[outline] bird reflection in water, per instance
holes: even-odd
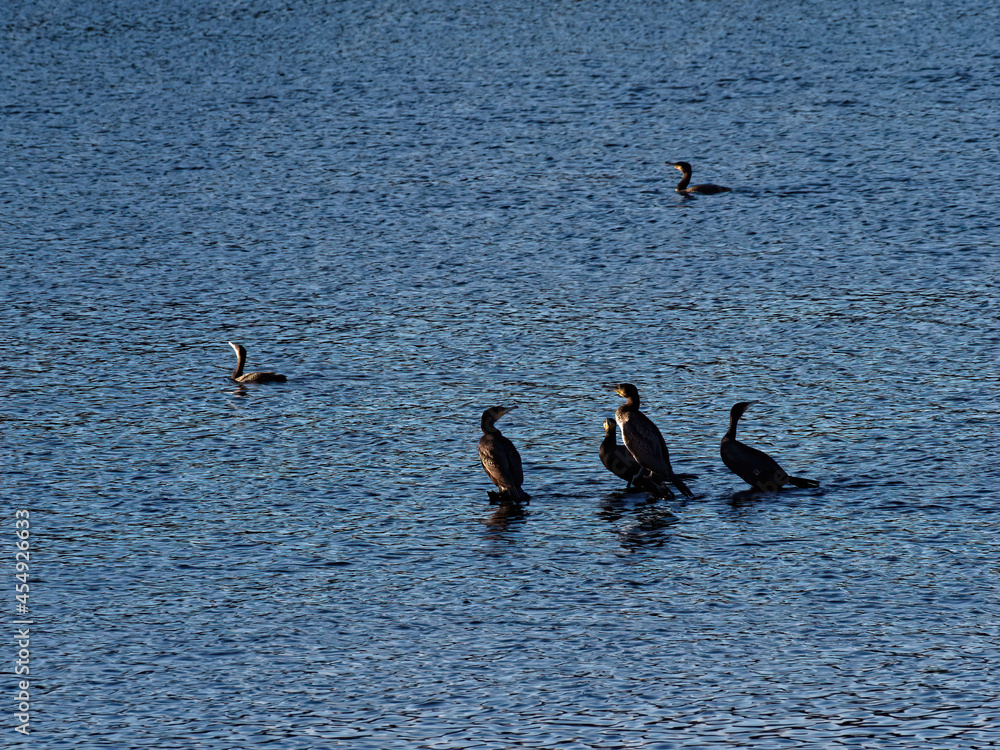
[[[598,511],[598,516],[616,526],[614,530],[623,548],[632,550],[642,547],[663,545],[668,539],[667,530],[680,520],[672,511],[652,500],[636,503],[627,502],[624,493],[612,493],[602,499]]]
[[[498,507],[493,513],[484,520],[485,526],[492,532],[507,532],[511,523],[515,522],[522,521],[526,518],[527,512],[521,503],[505,499],[498,499],[497,503]],[[497,493],[490,492],[491,497],[496,495]]]

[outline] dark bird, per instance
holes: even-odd
[[[660,475],[670,481],[686,497],[694,496],[679,476],[674,473],[670,464],[668,449],[660,432],[652,421],[639,410],[640,401],[637,388],[633,384],[625,383],[611,386],[616,393],[626,399],[626,403],[616,409],[615,418],[622,432],[623,442],[638,464],[652,475]],[[634,485],[639,477],[635,476],[632,481]]]
[[[605,432],[605,437],[599,448],[599,455],[603,464],[610,472],[627,481],[626,492],[632,488],[634,479],[642,472],[642,468],[625,446],[621,446],[616,443],[616,422],[611,419],[605,419],[603,425]],[[662,497],[673,498],[674,494],[670,489],[657,480],[663,477],[640,477],[636,486],[636,490],[645,490]]]
[[[732,472],[757,489],[763,492],[777,491],[789,483],[801,488],[819,487],[818,481],[789,476],[772,457],[761,451],[746,445],[736,440],[737,425],[740,418],[747,409],[758,401],[736,403],[731,410],[729,428],[721,442],[720,450],[722,461]]]
[[[230,378],[234,382],[242,384],[249,383],[287,382],[286,376],[275,372],[257,372],[245,373],[243,372],[246,360],[246,350],[242,345],[231,342],[228,342],[236,353],[238,360],[237,365]]]
[[[499,429],[495,427],[495,422],[516,407],[495,406],[484,411],[481,420],[483,435],[478,442],[478,453],[484,469],[499,491],[497,499],[518,502],[530,501],[530,497],[522,490],[523,474],[521,458],[512,442],[500,433]]]
[[[605,432],[605,437],[599,448],[599,455],[603,464],[610,472],[627,481],[626,491],[631,487],[632,479],[642,470],[640,466],[626,447],[617,445],[616,434],[617,429],[615,421],[611,419],[605,419],[603,425]]]
[[[699,184],[688,187],[692,174],[692,168],[689,163],[681,161],[676,163],[666,162],[668,164],[680,170],[682,174],[682,179],[675,188],[676,192],[686,195],[699,194],[708,195],[731,191],[730,188],[712,184]]]

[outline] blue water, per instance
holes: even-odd
[[[829,748],[1000,748],[1000,523],[997,486],[998,244],[996,185],[1000,183],[1000,8],[970,0],[915,2],[441,2],[14,0],[0,16],[0,225],[4,238],[0,355],[5,543],[12,554],[15,509],[31,511],[32,735],[15,734],[9,700],[2,743],[35,748]],[[604,420],[622,401],[602,385],[633,381],[697,497],[668,501],[627,494],[596,457]],[[717,454],[732,403],[752,399],[740,436],[822,486],[745,500]],[[495,403],[519,407],[499,425],[521,450],[531,504],[518,511],[491,505],[476,450],[481,412]],[[226,379],[236,361],[227,340],[245,344],[252,368],[285,372],[288,384],[239,388]],[[674,192],[677,159],[694,163],[695,179],[732,186],[727,194],[683,200]],[[13,557],[4,551],[8,618],[13,621]]]

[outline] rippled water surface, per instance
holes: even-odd
[[[32,514],[32,735],[4,730],[4,741],[40,748],[1000,748],[1000,525],[997,488],[997,185],[1000,181],[1000,9],[970,0],[913,2],[524,2],[258,0],[13,2],[0,15],[0,227],[4,235],[1,437],[7,549],[17,508]],[[687,501],[628,495],[596,458],[604,421],[621,401],[603,384],[633,381],[697,496]],[[752,399],[740,436],[822,487],[748,499],[717,456],[731,404]],[[519,407],[500,424],[521,450],[531,504],[520,510],[491,505],[476,453],[481,410],[496,403]],[[251,367],[287,373],[285,385],[237,387],[226,379],[235,362],[227,340],[247,345]],[[673,191],[677,159],[694,163],[696,179],[732,186],[727,194],[684,200]],[[9,617],[13,619],[13,556],[5,553]]]

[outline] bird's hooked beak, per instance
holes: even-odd
[[[682,167],[678,164],[677,163],[667,162],[668,165],[672,166],[677,169],[683,171]]]
[[[604,384],[603,387],[614,392],[619,395],[623,395],[621,391],[621,384]]]
[[[501,412],[497,419],[501,418],[518,407],[512,406],[510,407],[500,407]]]

